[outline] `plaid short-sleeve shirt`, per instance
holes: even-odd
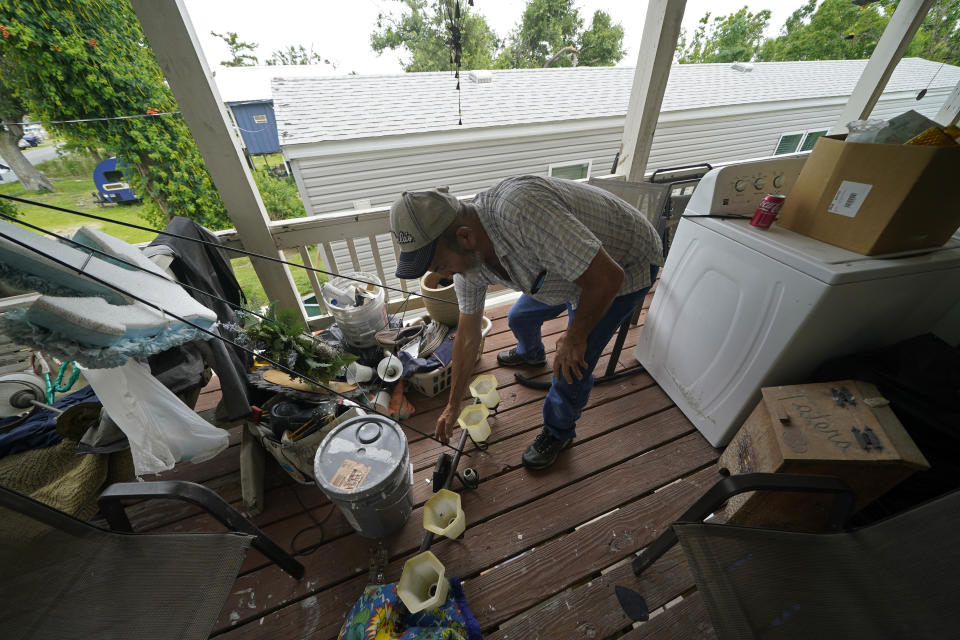
[[[624,269],[625,277],[618,296],[634,292],[650,285],[650,266],[662,264],[661,242],[654,228],[638,210],[609,192],[590,185],[566,180],[533,176],[521,176],[503,180],[489,190],[477,194],[473,202],[481,222],[509,279],[504,279],[483,263],[475,272],[455,275],[454,280],[460,311],[467,315],[482,311],[488,286],[497,283],[522,292],[545,304],[554,305],[570,302],[576,308],[582,290],[574,281],[584,273],[601,247]],[[532,291],[541,274],[546,274],[538,291]]]

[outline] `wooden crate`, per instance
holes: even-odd
[[[763,388],[762,399],[720,457],[718,465],[732,474],[755,472],[774,472],[839,476],[856,494],[855,510],[862,508],[918,470],[928,469],[929,465],[875,386],[861,381],[845,380],[834,382]],[[734,523],[812,531],[823,530],[832,496],[771,492],[751,492],[734,497],[727,504],[723,514]]]

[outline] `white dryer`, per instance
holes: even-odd
[[[940,249],[919,253],[866,257],[775,226],[763,231],[750,226],[747,219],[685,218],[680,222],[635,351],[636,358],[713,446],[725,446],[759,400],[761,386],[803,383],[816,367],[831,357],[889,344],[933,329],[960,300],[960,240],[954,239]],[[686,209],[687,216],[714,213],[745,170],[727,166],[718,177],[702,181]],[[764,197],[762,187],[754,200]]]

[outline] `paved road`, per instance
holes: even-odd
[[[33,148],[24,150],[23,153],[30,163],[35,165],[55,158],[57,154],[55,149],[57,149],[54,145],[50,144],[37,148]]]
[[[53,145],[48,145],[36,148],[31,148],[23,150],[23,154],[30,163],[34,165],[53,159],[57,156],[57,148]],[[4,171],[2,176],[0,176],[0,182],[9,182],[18,180],[12,171]],[[0,157],[0,164],[10,165]]]

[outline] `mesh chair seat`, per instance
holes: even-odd
[[[6,640],[74,638],[164,640],[207,638],[236,578],[253,535],[231,533],[193,533],[133,534],[100,529],[4,487],[0,487],[0,566],[4,569],[0,588],[0,627]]]
[[[801,533],[728,525],[677,522],[674,526],[719,638],[834,638],[855,639],[956,637],[960,620],[954,590],[960,571],[960,552],[955,543],[960,517],[960,492],[954,492],[894,517],[857,530],[832,533]]]

